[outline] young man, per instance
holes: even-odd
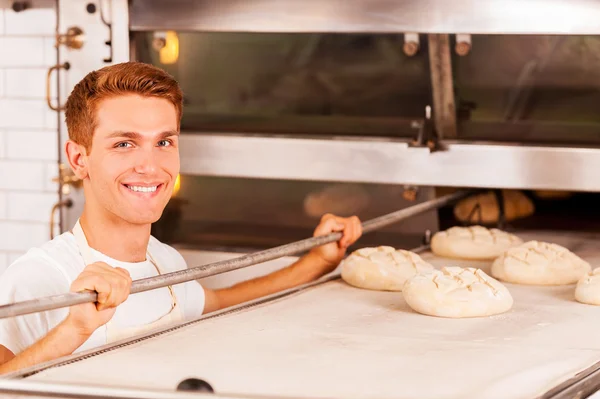
[[[92,290],[98,292],[98,302],[0,320],[0,374],[19,369],[139,334],[149,330],[197,317],[204,313],[231,306],[311,281],[333,270],[344,256],[346,249],[362,235],[359,218],[341,218],[331,215],[325,215],[313,234],[323,235],[336,231],[344,232],[340,242],[317,247],[290,266],[266,276],[218,290],[203,289],[198,282],[194,281],[129,296],[131,281],[187,268],[179,252],[150,236],[151,224],[159,219],[170,197],[180,167],[178,142],[182,105],[182,93],[176,81],[160,69],[142,63],[125,63],[107,67],[89,74],[73,89],[66,106],[66,121],[70,138],[65,148],[68,161],[76,176],[83,180],[85,205],[80,219],[72,229],[40,247],[31,250],[12,264],[0,278],[0,305],[73,291]]]

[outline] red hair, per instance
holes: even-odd
[[[125,94],[135,94],[146,97],[156,97],[166,99],[175,106],[178,116],[178,128],[182,116],[183,100],[183,93],[177,81],[165,71],[152,65],[138,62],[126,62],[105,67],[96,71],[91,72],[82,79],[74,88],[68,98],[65,113],[69,138],[78,144],[83,145],[87,151],[91,151],[93,133],[97,124],[95,118],[97,105],[101,100]]]

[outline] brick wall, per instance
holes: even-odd
[[[17,257],[30,248],[41,244],[49,239],[49,224],[51,208],[58,199],[57,184],[51,181],[58,173],[57,161],[58,151],[57,114],[47,106],[45,98],[45,81],[48,68],[56,63],[56,51],[54,44],[56,17],[53,1],[47,2],[38,9],[39,4],[33,3],[35,8],[16,13],[9,8],[9,2],[0,0],[0,274]]]

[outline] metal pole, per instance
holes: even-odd
[[[186,269],[149,278],[134,281],[131,288],[131,294],[137,293],[182,283],[242,268],[287,256],[294,255],[325,244],[337,241],[342,238],[342,233],[337,232],[323,236],[310,238],[232,259]],[[69,293],[10,304],[0,306],[0,318],[12,317],[72,306],[79,304],[97,301],[97,292],[85,292]],[[395,223],[430,210],[439,208],[463,198],[472,193],[472,191],[460,191],[455,193],[402,209],[398,211],[375,218],[363,223],[363,233],[367,233]]]
[[[206,398],[239,399],[244,396],[233,396],[228,394],[175,391],[122,388],[117,388],[97,386],[75,385],[71,385],[56,383],[47,383],[32,381],[0,379],[0,392],[19,395],[17,396],[33,396],[39,398],[44,398],[55,397],[59,398],[94,399],[177,399]]]

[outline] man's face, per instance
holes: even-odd
[[[97,126],[93,134],[91,154],[87,157],[89,181],[85,200],[97,211],[108,212],[130,223],[139,224],[149,224],[158,220],[170,198],[180,166],[178,143],[178,123],[176,109],[168,100],[134,95],[125,95],[103,100],[97,105],[96,114]]]

